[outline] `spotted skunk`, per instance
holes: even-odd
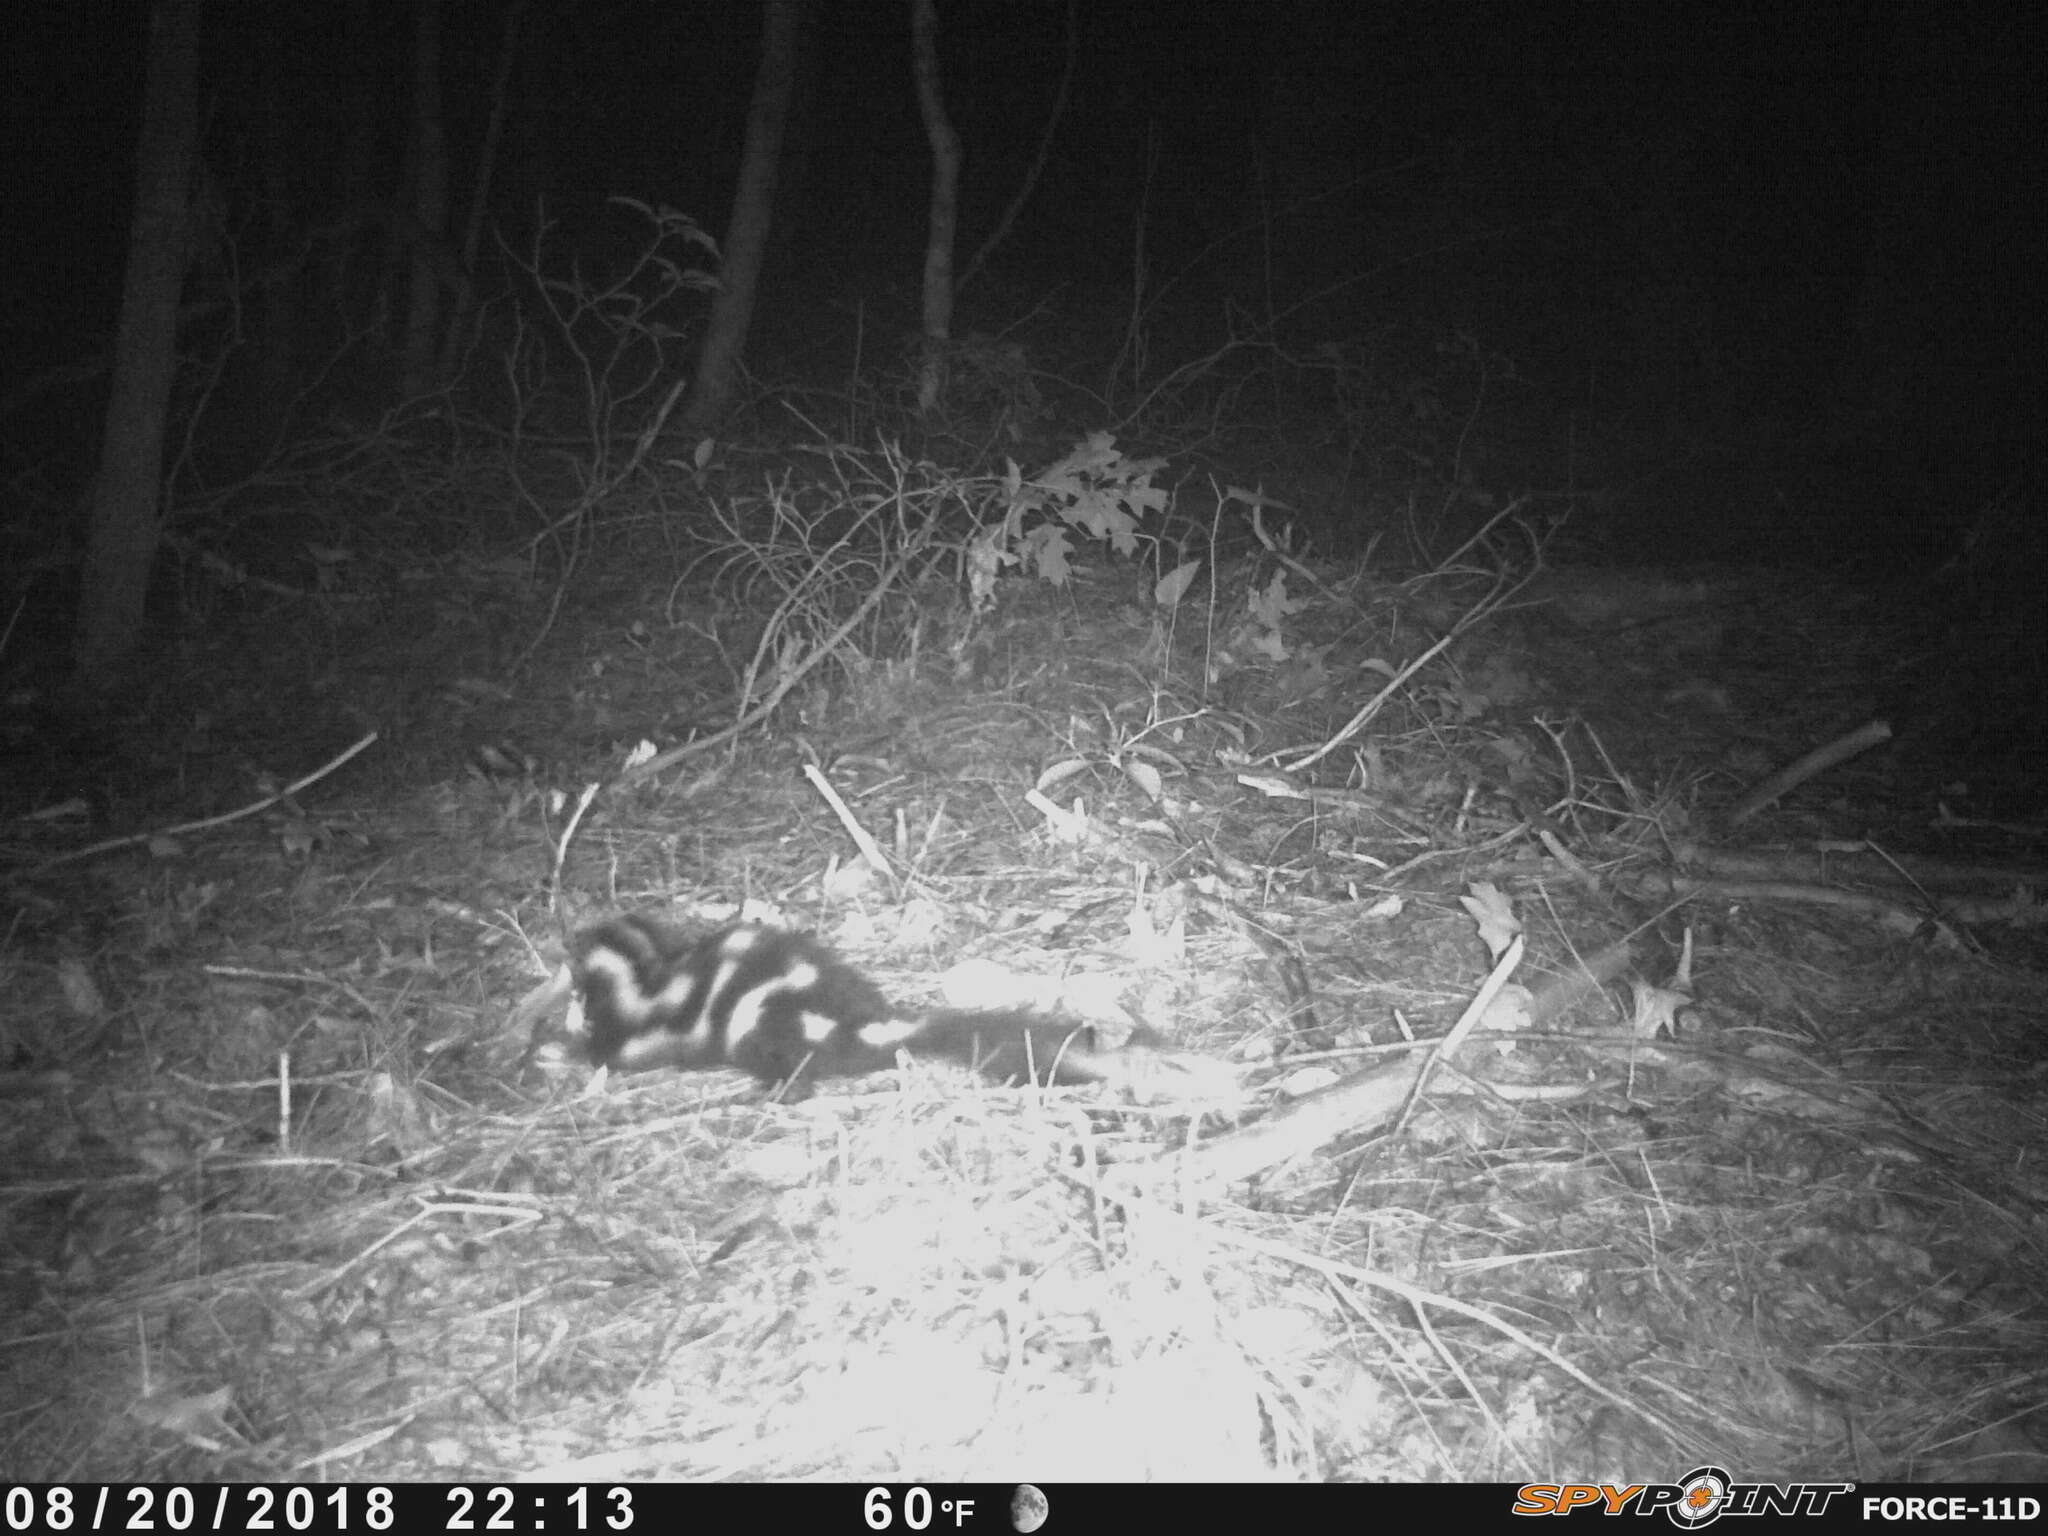
[[[1108,1048],[1091,1026],[1028,1010],[985,1012],[943,1009],[909,1016],[897,1012],[872,982],[812,936],[756,924],[736,924],[694,941],[647,917],[626,915],[584,929],[571,940],[572,1001],[554,1042],[590,1064],[624,1072],[670,1066],[685,1069],[733,1067],[802,1093],[812,1078],[866,1073],[894,1065],[899,1050],[961,1062],[998,1081],[1046,1084],[1104,1080],[1124,1082],[1171,1057],[1157,1050],[1157,1038],[1140,1029],[1124,1044]]]

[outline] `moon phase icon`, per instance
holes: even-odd
[[[1041,1529],[1049,1513],[1049,1504],[1043,1492],[1033,1484],[1017,1485],[1012,1496],[1010,1510],[1014,1530],[1026,1536]]]

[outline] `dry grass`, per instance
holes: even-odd
[[[1662,912],[1617,895],[1738,791],[1745,771],[1708,749],[1756,743],[1757,729],[1652,689],[1701,661],[1697,624],[1627,625],[1604,669],[1583,624],[1547,629],[1540,609],[1477,627],[1413,678],[1361,738],[1325,759],[1313,800],[1252,795],[1237,770],[1324,743],[1388,674],[1476,598],[1450,579],[1398,589],[1332,569],[1276,661],[1232,629],[1263,573],[1225,570],[1212,605],[1163,616],[1112,565],[1078,595],[1021,585],[947,635],[878,603],[856,632],[792,623],[832,649],[776,697],[782,721],[885,851],[888,871],[848,875],[844,828],[797,774],[797,743],[765,735],[601,802],[567,851],[559,916],[764,896],[830,936],[908,1002],[963,953],[1039,978],[1103,978],[1182,1043],[1242,1067],[1245,1118],[1449,1025],[1488,960],[1460,895],[1491,881],[1522,922],[1532,985],[1626,935],[1691,936],[1698,997],[1680,1041],[1637,1039],[1597,988],[1550,1025],[1470,1048],[1391,1132],[1370,1126],[1232,1187],[1110,1198],[1104,1169],[1231,1131],[1212,1105],[1003,1090],[916,1065],[782,1106],[718,1075],[650,1078],[575,1097],[516,1080],[504,1018],[560,951],[544,880],[562,834],[557,778],[444,780],[321,812],[310,858],[253,829],[67,892],[110,937],[64,927],[45,889],[0,955],[9,1001],[0,1465],[14,1479],[87,1477],[1660,1480],[1709,1459],[1764,1479],[2041,1475],[2043,1015],[2039,974],[1877,931],[1842,911],[1702,899]],[[774,617],[757,610],[744,644],[693,651],[702,627],[627,642],[592,625],[524,699],[563,746],[715,706],[717,656],[775,657]],[[1047,765],[1068,765],[1053,798],[1086,805],[1087,836],[1064,843],[1023,797]],[[1744,666],[1758,667],[1769,594],[1746,612]],[[1627,676],[1628,708],[1559,680]],[[1816,607],[1786,620],[1808,659]],[[1568,863],[1530,835],[1538,810]]]

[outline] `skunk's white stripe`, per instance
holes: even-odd
[[[678,1057],[675,1035],[661,1032],[630,1036],[613,1050],[610,1064],[619,1071],[633,1071],[649,1065],[673,1064],[684,1065],[710,1065],[691,1057]]]
[[[684,1016],[688,1011],[687,1006],[699,983],[698,975],[686,968],[671,976],[663,986],[651,994],[642,990],[633,960],[607,945],[593,948],[583,961],[587,972],[605,977],[610,983],[606,993],[619,1023],[630,1029],[644,1026],[650,1019]],[[686,1038],[694,1045],[701,1045],[708,1037],[708,1009],[700,1009]]]
[[[829,1014],[806,1008],[797,1017],[805,1043],[814,1048],[825,1046],[842,1028],[842,1022]]]
[[[694,1036],[699,1028],[708,1027],[711,1020],[722,1011],[729,1011],[735,1019],[748,1003],[746,995],[728,1006],[723,1000],[749,954],[760,942],[759,929],[738,929],[726,935],[719,943],[716,953],[718,965],[711,974],[691,1032]],[[729,1030],[726,1038],[729,1044],[732,1038]]]
[[[865,1024],[855,1031],[855,1037],[861,1045],[879,1051],[893,1050],[914,1041],[926,1032],[927,1026],[924,1021],[912,1019],[888,1019]]]
[[[572,991],[561,1029],[561,1034],[571,1040],[587,1042],[590,1032],[590,1023],[585,1009],[583,995],[580,989]]]
[[[737,1053],[743,1042],[759,1028],[765,1011],[773,999],[784,994],[803,994],[815,986],[820,979],[817,967],[806,960],[793,964],[779,975],[761,980],[743,992],[731,1003],[725,1026],[725,1043],[728,1057]],[[721,968],[721,974],[703,1011],[706,1020],[719,1011],[718,1004],[731,977],[729,969]],[[822,1042],[820,1037],[812,1039],[814,1044]]]

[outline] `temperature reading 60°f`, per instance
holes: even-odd
[[[869,1528],[876,1531],[888,1530],[899,1523],[910,1531],[925,1531],[933,1526],[935,1518],[941,1527],[962,1528],[975,1513],[974,1499],[933,1498],[931,1491],[921,1485],[903,1489],[899,1500],[889,1487],[876,1486],[870,1489],[864,1499],[864,1515]]]

